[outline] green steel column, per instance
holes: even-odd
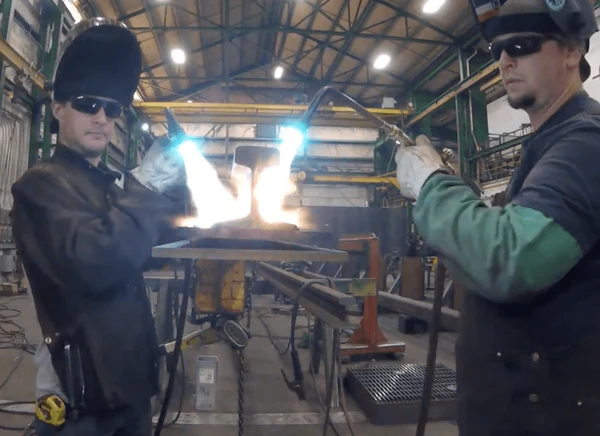
[[[44,40],[50,37],[51,41],[51,46],[49,52],[44,53],[42,64],[42,73],[48,80],[52,80],[58,55],[58,49],[62,20],[62,15],[57,6],[52,2],[48,2],[47,10],[43,15],[44,19],[43,24],[46,31],[44,36]],[[45,108],[44,125],[42,140],[42,158],[46,158],[50,157],[51,149],[52,145],[51,141],[50,126],[52,119],[52,112],[51,107],[48,103]],[[44,43],[43,47],[47,47]]]
[[[489,132],[486,95],[478,86],[471,89],[472,118],[473,120],[472,124],[474,136],[477,144],[482,145],[489,140]],[[473,57],[470,63],[470,72],[477,71],[489,62],[489,56],[487,55]]]
[[[487,141],[489,136],[487,114],[487,106],[485,93],[477,87],[474,87],[467,92],[462,93],[456,97],[457,125],[460,163],[460,172],[462,177],[468,180],[474,180],[476,177],[476,163],[468,159],[477,152],[477,145],[481,146]],[[462,78],[466,77],[472,72],[477,71],[489,62],[489,56],[484,54],[475,56],[470,59],[463,53],[459,57]]]
[[[58,53],[58,48],[60,33],[62,22],[62,14],[54,2],[44,2],[42,5],[42,14],[40,47],[38,52],[39,68],[46,79],[51,80],[53,75]],[[52,118],[52,114],[50,105],[46,104],[42,113],[32,119],[32,124],[30,138],[30,149],[29,166],[33,165],[38,160],[38,154],[40,147],[42,150],[42,158],[46,158],[50,156],[52,144],[51,145],[50,125]],[[38,100],[42,97],[42,92],[35,88],[32,95],[34,102]],[[45,49],[50,48],[48,52]]]
[[[8,36],[9,27],[13,20],[14,9],[12,0],[2,0],[1,10],[2,16],[0,22],[0,36],[6,40]],[[3,106],[4,89],[5,81],[5,62],[0,61],[0,113]]]
[[[127,169],[134,169],[137,165],[137,152],[141,139],[141,130],[137,124],[133,126],[132,131],[129,138],[129,143],[127,151],[127,158],[126,165]]]
[[[124,165],[127,170],[131,170],[137,166],[137,159],[138,149],[141,144],[142,138],[142,131],[141,127],[143,122],[133,108],[131,106],[127,112],[127,126],[129,134],[127,148]]]
[[[475,143],[472,132],[470,105],[469,106],[470,96],[470,91],[459,94],[456,98],[455,103],[456,109],[457,135],[459,156],[460,176],[466,179],[474,179],[475,175],[474,166],[469,164],[468,157],[475,152]],[[461,80],[466,79],[468,72],[468,61],[465,52],[460,52],[458,57],[461,76]]]
[[[423,92],[413,91],[411,95],[414,106],[415,112],[417,113],[431,103],[434,99],[433,97]],[[427,116],[418,122],[415,127],[415,133],[419,134],[423,134],[429,137],[433,136],[432,135],[432,126],[431,117]]]

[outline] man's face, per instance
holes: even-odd
[[[59,121],[59,129],[60,141],[66,145],[82,154],[85,158],[92,159],[100,157],[106,148],[114,133],[116,118],[107,117],[106,110],[102,107],[96,114],[89,114],[80,110],[76,110],[71,102],[64,103],[52,102],[52,108],[54,117]],[[114,100],[94,97],[95,100],[117,103]]]
[[[500,36],[492,42],[492,46],[505,47],[502,51],[498,62],[501,75],[508,97],[508,103],[515,109],[533,110],[544,107],[554,98],[564,90],[570,79],[570,74],[578,71],[579,61],[582,53],[577,50],[569,48],[555,40],[543,38],[540,34],[526,33],[514,33]],[[538,47],[533,53],[529,53],[534,47]]]

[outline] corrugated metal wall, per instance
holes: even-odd
[[[5,98],[5,106],[1,112],[0,117],[0,209],[5,212],[10,211],[13,201],[10,190],[13,183],[27,170],[29,150],[31,119],[31,114],[27,109],[20,105],[12,104]]]

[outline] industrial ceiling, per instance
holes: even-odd
[[[393,97],[401,101],[418,85],[421,90],[432,95],[438,94],[457,82],[460,73],[457,61],[445,62],[440,73],[433,78],[424,80],[435,67],[451,56],[456,56],[459,47],[470,50],[478,41],[474,22],[466,0],[448,2],[434,14],[424,14],[422,0],[80,0],[78,4],[91,14],[119,19],[138,35],[144,55],[144,70],[140,92],[141,99],[148,101],[271,103],[290,104],[312,96],[317,89],[326,84],[334,85],[367,106],[381,107],[382,97]],[[374,69],[373,62],[379,54],[387,54],[391,60],[385,69]],[[172,51],[177,49],[183,51],[185,62],[178,64],[174,61]],[[281,79],[274,79],[274,71],[279,66]]]

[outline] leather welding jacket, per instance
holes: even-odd
[[[53,365],[64,389],[67,384],[64,344],[68,343],[80,350],[85,389],[83,410],[94,411],[141,404],[158,391],[158,346],[151,309],[143,279],[143,266],[151,258],[151,250],[173,206],[170,200],[142,186],[133,179],[125,192],[115,182],[116,174],[103,165],[96,167],[88,163],[81,155],[59,144],[53,156],[29,169],[12,187],[14,206],[11,214],[14,236],[28,278],[43,336],[51,353]]]
[[[520,166],[512,175],[502,207],[487,207],[458,177],[435,173],[425,184],[414,211],[415,222],[426,240],[440,251],[454,279],[464,284],[467,290],[461,309],[460,330],[456,348],[460,436],[600,436],[600,104],[581,91],[566,103],[522,144]]]

